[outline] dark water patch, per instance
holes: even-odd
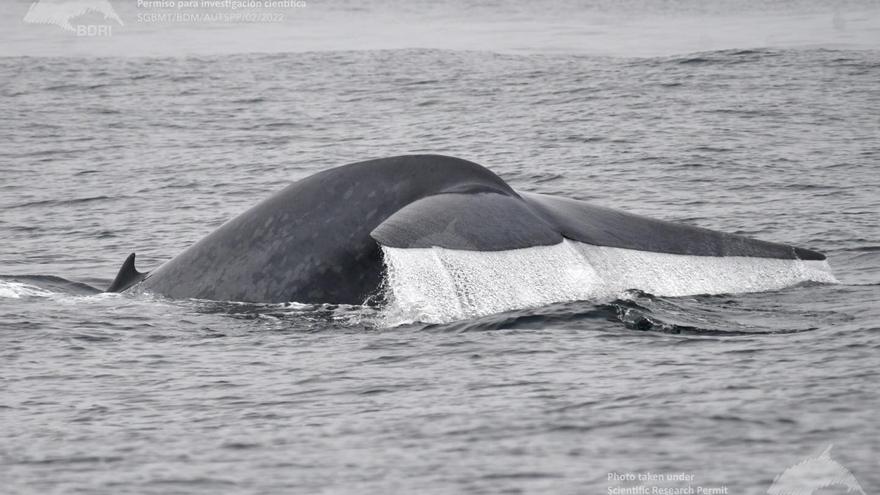
[[[777,115],[778,112],[768,109],[756,109],[734,108],[713,108],[715,109],[704,110],[705,113],[720,114],[726,114],[747,117],[764,117]]]
[[[544,173],[542,174],[533,174],[531,177],[531,181],[534,183],[545,183],[559,180],[564,178],[564,176],[560,174],[550,173]]]
[[[16,208],[25,208],[37,206],[66,206],[92,202],[111,200],[118,200],[128,198],[125,196],[96,196],[62,200],[41,200],[17,204],[6,207],[11,209]]]
[[[692,149],[695,151],[709,152],[716,153],[720,153],[734,151],[730,148],[713,146],[709,146],[701,145]]]
[[[116,463],[125,459],[119,456],[73,456],[71,457],[51,457],[40,459],[29,459],[17,461],[16,464],[33,465],[46,465],[57,466],[81,464],[101,464]]]
[[[260,443],[245,442],[226,442],[221,445],[221,448],[233,450],[247,450],[259,448],[263,447]]]
[[[409,86],[416,86],[435,85],[442,81],[435,79],[426,79],[424,80],[418,80],[405,82],[402,84]]]
[[[751,50],[721,50],[710,52],[701,52],[691,55],[683,57],[677,57],[669,59],[671,62],[682,65],[729,65],[749,63],[756,63],[767,57],[774,57],[782,55],[779,51],[764,49],[755,49]]]
[[[33,225],[10,225],[7,227],[10,231],[17,232],[34,232],[42,230],[41,226]]]
[[[588,319],[607,320],[615,318],[614,312],[603,306],[598,306],[588,302],[570,302],[550,305],[540,308],[517,310],[491,315],[474,319],[442,324],[429,324],[422,327],[425,331],[460,332],[502,330],[557,328],[564,328],[579,327],[578,323]]]
[[[538,381],[522,380],[524,381],[519,381],[503,383],[496,383],[474,384],[468,386],[468,390],[479,390],[509,387],[527,387],[544,386],[553,385],[549,382],[545,381]]]
[[[307,124],[299,122],[269,122],[258,125],[261,127],[267,129],[280,129],[297,128],[306,126]]]
[[[842,251],[859,252],[880,252],[880,245],[876,246],[860,246],[842,249]]]
[[[255,97],[235,99],[230,102],[237,104],[251,105],[268,101],[266,98],[257,96],[259,97]]]
[[[357,392],[359,395],[366,396],[384,394],[389,393],[394,391],[388,388],[370,388]]]
[[[808,191],[817,190],[840,190],[840,188],[836,186],[828,184],[815,184],[793,183],[783,185],[784,189],[785,188]]]
[[[195,477],[191,478],[167,478],[152,480],[142,483],[142,486],[158,485],[164,488],[171,486],[196,487],[200,489],[216,486],[223,487],[232,487],[240,485],[237,481],[210,477]]]
[[[81,84],[67,83],[65,84],[50,85],[42,89],[43,91],[50,92],[66,92],[89,91],[106,87],[111,86],[110,84]]]
[[[197,81],[205,79],[204,75],[196,74],[189,75],[173,75],[169,78],[171,82],[178,83],[184,82]]]
[[[484,474],[481,479],[492,480],[518,480],[522,481],[542,479],[560,478],[562,475],[558,473],[537,471],[525,471],[521,472],[495,473]]]
[[[114,336],[98,334],[80,333],[72,334],[68,336],[69,338],[86,342],[93,343],[111,342],[119,339]]]
[[[413,358],[407,354],[398,354],[396,355],[381,355],[361,362],[361,364],[388,364],[405,362]]]
[[[690,64],[703,64],[712,62],[711,58],[694,56],[695,57],[690,57],[677,60],[676,62],[683,65]]]
[[[603,404],[603,402],[598,400],[590,400],[581,402],[560,407],[548,410],[548,412],[555,413],[565,412],[573,410],[582,409],[590,409],[596,406]]]
[[[712,298],[699,302],[685,299],[661,298],[637,291],[630,291],[629,297],[600,305],[584,301],[555,304],[539,308],[511,311],[474,319],[444,324],[426,325],[421,328],[428,331],[457,332],[538,329],[571,329],[582,328],[591,321],[616,323],[629,330],[689,336],[725,336],[736,337],[756,335],[801,333],[818,329],[813,326],[790,328],[785,321],[773,321],[772,315],[768,315],[768,322],[779,324],[783,327],[762,326],[726,319],[722,307],[715,307]]]
[[[589,136],[575,135],[571,135],[567,137],[566,136],[565,140],[571,142],[596,143],[601,142],[606,140],[606,138],[602,136]]]
[[[122,110],[110,108],[96,108],[91,112],[93,113],[101,115],[116,115],[121,114],[124,112]]]

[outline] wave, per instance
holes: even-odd
[[[199,300],[172,301],[163,298],[162,301],[175,303],[203,314],[218,314],[241,320],[251,320],[278,323],[281,330],[289,328],[283,324],[287,322],[295,322],[300,331],[322,331],[330,329],[345,329],[350,330],[375,328],[379,326],[381,307],[365,305],[323,304],[306,304],[293,302],[276,304]]]
[[[106,196],[93,196],[95,197],[73,198],[75,199],[57,200],[51,199],[33,201],[7,206],[8,209],[19,208],[25,208],[39,206],[67,206],[76,204],[110,200],[124,199],[124,197],[116,196],[112,197]]]
[[[756,62],[769,57],[778,57],[784,54],[784,50],[765,48],[757,48],[755,49],[725,49],[719,50],[698,52],[682,56],[672,57],[666,60],[674,63],[686,65],[692,65],[696,64],[703,65],[717,64],[726,65],[738,64]]]
[[[352,333],[394,331],[459,332],[504,331],[557,331],[564,330],[605,332],[609,338],[633,336],[633,332],[658,335],[675,335],[687,337],[733,337],[794,334],[816,330],[819,323],[832,324],[846,317],[834,312],[814,312],[806,318],[798,304],[790,307],[778,304],[780,298],[767,298],[759,294],[736,296],[702,296],[683,298],[660,297],[637,290],[631,290],[608,302],[582,301],[569,301],[501,312],[473,318],[439,323],[416,321],[401,322],[394,319],[394,308],[389,306],[283,303],[275,304],[194,300],[168,300],[157,296],[154,302],[178,307],[181,311],[220,316],[248,322],[247,328],[261,332],[300,333]],[[150,299],[150,295],[140,294],[139,299]]]
[[[796,311],[789,315],[778,307],[762,309],[753,305],[746,309],[731,307],[729,299],[718,300],[717,296],[702,296],[695,298],[664,298],[640,291],[626,291],[620,298],[604,303],[573,301],[553,304],[542,307],[509,311],[468,320],[434,324],[423,324],[419,327],[427,331],[458,332],[508,330],[581,330],[588,328],[609,331],[608,337],[632,335],[630,331],[698,337],[732,337],[793,334],[817,330],[816,322],[798,321]],[[820,315],[826,319],[838,318],[836,314]],[[760,317],[756,322],[756,312]]]

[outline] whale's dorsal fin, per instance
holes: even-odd
[[[114,280],[108,288],[106,292],[121,292],[144,279],[147,274],[138,272],[135,267],[135,253],[131,253],[124,262]]]
[[[384,246],[398,248],[421,248],[438,247],[450,249],[482,251],[499,251],[562,243],[562,236],[544,220],[533,213],[523,200],[518,197],[496,192],[481,191],[462,193],[444,193],[423,198],[408,205],[393,214],[371,232],[371,237]]]

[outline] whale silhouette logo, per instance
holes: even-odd
[[[54,24],[67,31],[76,32],[75,26],[70,22],[83,15],[94,12],[103,15],[105,20],[114,20],[121,26],[125,25],[111,5],[108,0],[38,0],[32,3],[23,20],[27,23],[42,24]]]
[[[768,495],[812,495],[823,489],[831,487],[838,487],[845,488],[847,493],[853,493],[861,495],[867,495],[863,489],[850,471],[831,457],[831,450],[834,445],[829,445],[822,453],[815,457],[809,457],[787,469],[777,476],[768,491]]]

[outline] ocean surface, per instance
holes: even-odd
[[[386,47],[311,38],[305,50],[203,50],[200,43],[180,48],[145,28],[154,45],[120,36],[122,45],[161,53],[113,53],[113,42],[83,55],[33,33],[55,26],[17,26],[0,62],[0,489],[11,494],[232,493],[606,493],[619,488],[727,487],[717,495],[765,493],[784,470],[827,449],[868,494],[880,491],[880,31],[870,26],[857,31],[852,45],[803,30],[793,43],[729,35],[708,50],[688,42],[681,29],[694,29],[704,12],[640,18],[678,41],[634,37],[634,29],[605,52],[581,42],[610,40],[600,33],[548,36],[563,25],[564,10],[536,19],[491,4],[469,8],[477,17],[498,13],[497,22],[471,26],[469,47],[457,37],[388,38]],[[164,300],[146,295],[102,294],[129,253],[136,252],[139,270],[153,269],[232,217],[294,180],[345,163],[407,153],[444,153],[484,164],[519,190],[566,196],[643,215],[824,251],[839,283],[808,283],[769,292],[664,298],[633,289],[603,301],[571,301],[442,323],[390,318],[386,307],[283,305]],[[825,12],[818,9],[777,19],[783,27],[819,20],[833,36],[880,16]],[[429,13],[435,26],[468,13],[446,2]],[[660,474],[663,480],[630,480],[644,473]],[[211,26],[191,30],[212,40]],[[305,9],[318,19],[320,3]]]

